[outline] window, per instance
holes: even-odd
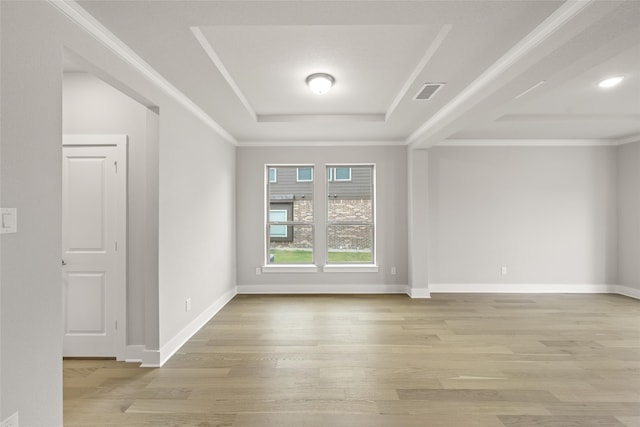
[[[375,186],[375,170],[373,165],[353,165],[351,166],[327,166],[327,192],[328,198],[326,207],[327,221],[327,264],[375,264],[375,210],[374,206]]]
[[[328,167],[327,170],[328,181],[351,181],[351,167],[334,167],[336,168]]]
[[[297,169],[296,167],[297,173],[297,179],[296,177],[297,182],[313,182],[313,168],[311,167],[298,167]]]
[[[287,238],[288,234],[287,225],[271,225],[269,233],[271,238]],[[287,210],[270,209],[269,214],[269,222],[287,222]]]
[[[314,234],[314,197],[313,166],[267,166],[269,178],[267,184],[266,242],[267,264],[313,264],[314,260],[313,252]],[[277,177],[277,181],[270,179]]]

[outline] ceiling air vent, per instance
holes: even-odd
[[[437,91],[445,85],[445,83],[426,83],[420,90],[414,98],[416,100],[428,100],[432,98]]]

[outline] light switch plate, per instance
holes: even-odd
[[[0,233],[2,234],[17,233],[17,208],[0,208]]]

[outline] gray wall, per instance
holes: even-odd
[[[429,150],[429,208],[430,236],[429,283],[550,284],[617,284],[616,147],[437,147]],[[509,268],[506,276],[500,274],[501,265]]]
[[[235,148],[222,140],[210,129],[98,42],[45,2],[3,2],[1,6],[1,99],[2,121],[1,134],[0,203],[3,207],[17,207],[19,212],[19,233],[1,236],[2,250],[0,257],[1,328],[0,371],[1,420],[19,410],[21,426],[62,426],[62,303],[60,259],[61,241],[61,191],[62,99],[62,61],[65,47],[88,61],[159,108],[159,117],[148,116],[147,136],[159,125],[157,153],[147,153],[147,171],[157,168],[160,187],[158,194],[158,236],[148,236],[152,247],[156,238],[160,262],[157,293],[144,303],[152,321],[145,324],[145,341],[160,348],[235,285]],[[192,311],[185,312],[183,295],[192,298]]]
[[[618,153],[618,266],[619,270],[618,283],[623,286],[640,290],[640,141],[623,145],[617,147]]]
[[[262,147],[240,147],[237,153],[237,281],[239,285],[339,284],[356,285],[382,284],[386,285],[407,284],[407,232],[406,147]],[[317,222],[324,223],[325,193],[323,168],[326,163],[375,163],[377,176],[377,262],[380,268],[378,273],[272,273],[256,275],[255,268],[264,265],[264,170],[265,164],[316,164],[315,218]],[[317,250],[320,245],[316,245],[316,261],[322,265],[325,256]],[[397,266],[397,275],[390,275],[391,266]],[[316,233],[318,243],[325,241],[321,233]]]

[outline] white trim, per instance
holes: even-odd
[[[618,145],[615,141],[604,139],[446,139],[434,145],[438,147],[467,147],[504,146],[526,146],[549,147],[602,146],[613,146]]]
[[[427,288],[416,288],[408,287],[408,289],[407,294],[413,299],[422,299],[431,298],[431,294],[429,289]]]
[[[408,294],[408,285],[388,284],[371,284],[357,285],[353,284],[349,285],[329,284],[262,284],[258,285],[246,284],[237,286],[238,294]]]
[[[258,117],[255,111],[239,87],[236,83],[211,45],[206,37],[202,32],[199,27],[190,27],[190,29],[199,43],[234,93],[250,115],[254,121],[258,121]]]
[[[428,63],[444,41],[453,26],[452,24],[447,24],[442,27],[425,52],[423,56],[410,75],[388,108],[385,114],[385,121],[388,120],[404,97]],[[423,85],[420,85],[420,90],[422,90]]]
[[[514,99],[518,99],[525,96],[526,95],[539,87],[546,83],[546,82],[547,81],[543,80],[536,83],[527,89],[522,92],[518,95],[514,97]]]
[[[458,112],[460,107],[468,103],[472,103],[471,99],[491,84],[530,52],[542,43],[555,32],[577,15],[594,0],[569,0],[564,3],[551,15],[495,62],[454,98],[419,127],[406,139],[409,144],[413,144],[425,139],[425,135],[441,122]]]
[[[636,134],[629,135],[625,137],[618,139],[615,140],[616,145],[622,145],[635,142],[640,142],[640,133],[636,133]]]
[[[534,284],[526,283],[522,284],[518,283],[481,283],[477,284],[471,283],[429,283],[429,289],[431,293],[616,293],[616,285],[606,284]]]
[[[195,103],[167,80],[133,50],[89,13],[73,0],[47,0],[50,4],[76,24],[108,48],[117,56],[132,67],[158,88],[202,121],[226,141],[237,146],[236,139]]]
[[[143,360],[143,354],[145,351],[145,345],[129,345],[126,347],[124,361],[128,363],[141,363]]]
[[[405,146],[406,142],[402,140],[383,140],[379,141],[373,140],[341,141],[337,140],[335,141],[239,141],[237,145],[240,147],[335,147],[358,146]]]
[[[237,289],[234,287],[226,292],[215,301],[199,315],[188,324],[178,333],[164,345],[159,349],[159,358],[157,365],[160,368],[174,354],[197,332],[216,314],[230,301],[232,300],[237,293]],[[141,366],[155,366],[151,364],[144,364]]]
[[[121,144],[127,145],[128,136],[124,134],[63,134],[63,146],[118,146]]]
[[[114,332],[114,348],[116,360],[125,360],[127,356],[127,317],[128,261],[128,227],[129,219],[127,214],[128,210],[128,176],[126,172],[128,165],[128,136],[124,134],[63,134],[62,147],[115,147],[116,153],[116,161],[124,164],[123,173],[116,173],[117,186],[122,186],[125,190],[118,193],[116,210],[117,222],[116,230],[114,234],[115,241],[123,243],[116,252],[117,261],[114,265],[115,271],[115,277],[121,278],[119,285],[116,289],[118,306],[113,309],[117,327]]]
[[[261,267],[261,271],[264,273],[314,273],[318,272],[318,265],[298,264],[269,264]]]
[[[332,264],[323,266],[323,272],[328,273],[379,273],[379,266],[372,264]]]
[[[633,288],[625,286],[620,285],[616,285],[615,288],[615,293],[640,300],[640,289]]]
[[[257,115],[257,122],[260,123],[343,123],[376,122],[385,122],[385,115],[377,113],[362,114],[261,114]]]

